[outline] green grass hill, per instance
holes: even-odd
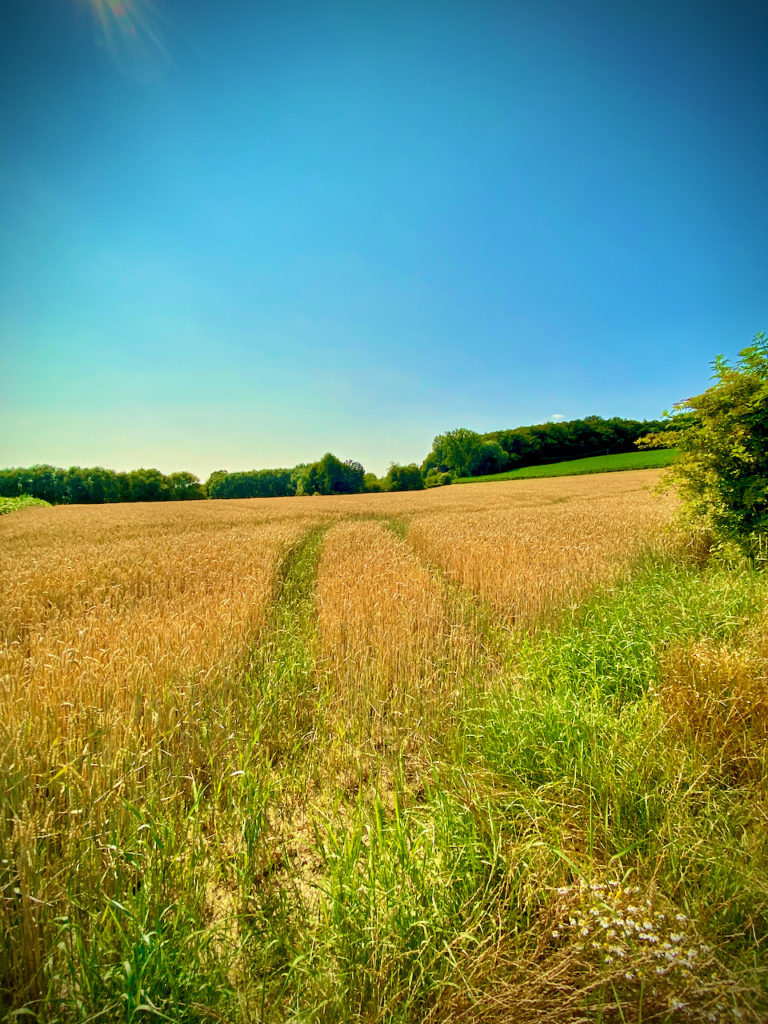
[[[676,449],[665,449],[661,450],[634,452],[592,457],[521,468],[497,474],[490,475],[458,478],[454,483],[467,484],[472,483],[588,474],[656,468],[664,468],[674,461],[678,453]]]

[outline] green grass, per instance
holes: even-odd
[[[664,449],[666,450],[634,452],[592,457],[536,466],[531,466],[491,475],[458,478],[453,482],[462,484],[548,477],[553,477],[656,468],[663,468],[673,463],[678,453],[676,449]]]
[[[467,719],[465,776],[489,773],[497,791],[510,793],[506,826],[521,841],[538,838],[540,861],[549,862],[550,882],[559,857],[569,885],[578,879],[631,878],[642,892],[654,891],[656,901],[685,915],[717,952],[718,971],[740,973],[765,1014],[768,976],[768,841],[758,808],[768,797],[765,774],[755,787],[728,781],[713,753],[673,730],[658,698],[661,660],[669,646],[704,639],[739,650],[767,604],[768,580],[753,568],[713,564],[703,569],[677,561],[645,564],[626,582],[596,595],[558,624],[521,641],[505,686],[491,692]],[[713,1020],[736,1020],[723,1005]]]
[[[0,497],[0,515],[12,512],[22,508],[38,506],[50,507],[50,503],[40,499],[27,495],[23,495],[14,498],[4,497]]]

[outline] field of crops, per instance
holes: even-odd
[[[20,509],[0,522],[0,1020],[244,1022],[764,1021],[768,918],[768,648],[764,574],[691,546],[673,526],[674,497],[651,492],[659,473],[646,471],[388,494]]]

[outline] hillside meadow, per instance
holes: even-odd
[[[758,1022],[766,1019],[766,947],[768,943],[768,585],[760,568],[694,544],[674,526],[675,496],[654,494],[658,470],[491,483],[407,493],[21,509],[0,519],[0,1016],[3,1021],[344,1022]]]
[[[546,478],[633,470],[664,469],[674,462],[678,454],[677,449],[661,449],[610,454],[525,466],[505,472],[481,476],[459,477],[453,482],[463,484],[481,482],[497,482],[505,480]]]

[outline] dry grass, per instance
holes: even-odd
[[[674,729],[693,738],[720,772],[741,782],[765,780],[768,761],[768,632],[765,620],[741,645],[718,643],[708,640],[692,642],[674,647],[667,652],[663,662],[660,698]]]
[[[505,935],[474,958],[454,991],[448,986],[427,1020],[447,1024],[528,1024],[586,1024],[591,1021],[621,1024],[649,1022],[748,1022],[756,1024],[762,1019],[750,1010],[738,983],[718,961],[711,946],[702,939],[690,919],[673,904],[661,899],[658,893],[616,880],[587,882],[583,877],[578,884],[551,890],[536,931],[536,943],[523,951]]]

